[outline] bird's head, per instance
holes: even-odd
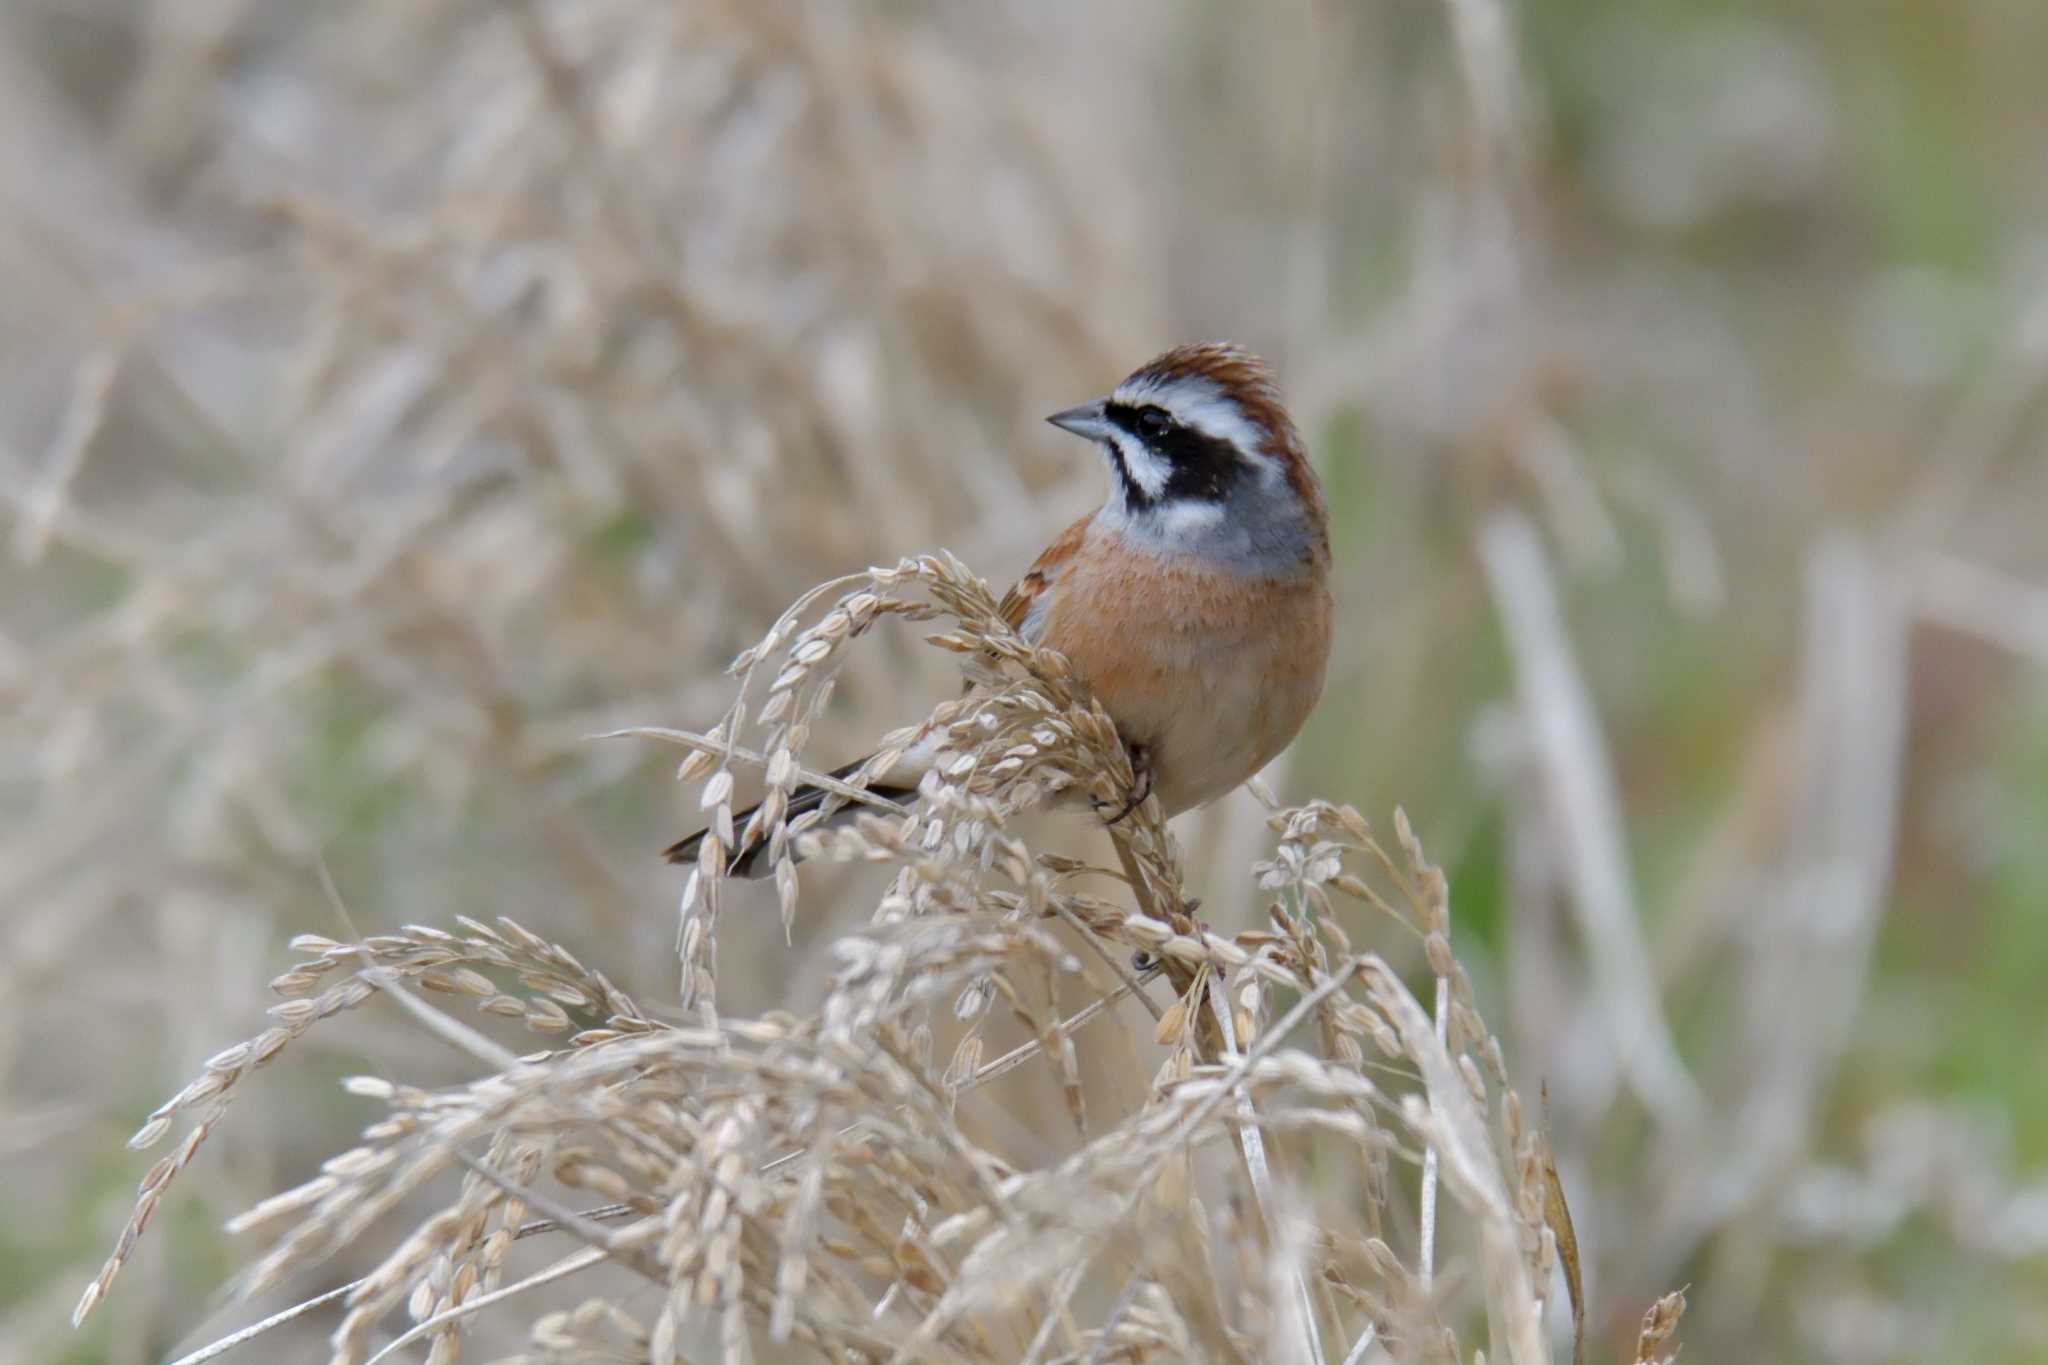
[[[1197,555],[1238,571],[1268,575],[1320,569],[1328,557],[1326,518],[1321,487],[1265,363],[1237,345],[1211,342],[1176,347],[1137,369],[1104,398],[1054,414],[1049,422],[1099,445],[1110,467],[1113,487],[1102,514],[1124,532],[1159,552]]]

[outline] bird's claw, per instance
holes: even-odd
[[[1117,812],[1105,821],[1106,826],[1114,827],[1128,816],[1151,795],[1154,787],[1154,778],[1147,750],[1142,745],[1131,745],[1128,750],[1134,777],[1134,782],[1127,800]]]

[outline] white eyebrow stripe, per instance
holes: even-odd
[[[1165,410],[1174,420],[1205,435],[1228,443],[1248,462],[1261,469],[1271,463],[1257,458],[1268,434],[1246,417],[1238,403],[1221,392],[1211,380],[1199,377],[1186,377],[1162,383],[1148,382],[1120,387],[1113,400],[1137,406],[1151,403]]]

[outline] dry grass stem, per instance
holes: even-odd
[[[1496,512],[1481,531],[1479,551],[1517,666],[1521,714],[1553,800],[1556,842],[1563,849],[1605,1019],[1605,1032],[1621,1051],[1620,1063],[1643,1099],[1667,1125],[1680,1124],[1699,1110],[1701,1096],[1680,1055],[1654,988],[1655,975],[1636,911],[1615,783],[1589,695],[1574,663],[1547,557],[1534,526],[1518,512]]]

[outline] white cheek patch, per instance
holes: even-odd
[[[1202,532],[1218,526],[1223,522],[1225,513],[1222,503],[1187,499],[1180,499],[1161,506],[1152,514],[1168,541],[1189,542]]]
[[[1163,494],[1172,472],[1168,465],[1140,442],[1121,430],[1117,430],[1109,437],[1128,476],[1148,500],[1156,500]]]
[[[1098,524],[1155,553],[1174,555],[1203,552],[1226,521],[1225,510],[1220,503],[1183,499],[1160,502],[1149,506],[1135,507],[1121,499],[1112,499],[1095,515]],[[1022,633],[1030,640],[1032,620],[1028,617]],[[1041,596],[1040,603],[1050,600],[1050,593]]]

